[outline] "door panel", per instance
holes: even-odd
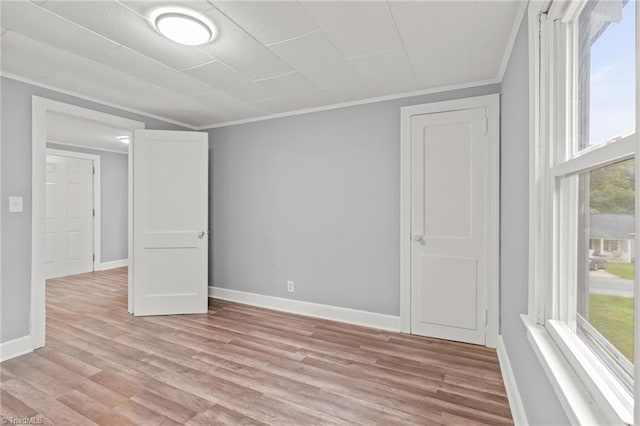
[[[421,301],[422,305],[420,322],[471,330],[477,330],[477,259],[472,258],[439,257],[433,256],[422,256],[420,260],[421,264],[421,276],[424,277],[421,287]],[[456,309],[451,309],[451,306],[456,306]]]
[[[135,130],[132,145],[133,181],[133,263],[130,271],[133,275],[133,315],[156,315],[206,313],[208,304],[208,142],[206,133],[144,130]]]
[[[46,186],[45,275],[46,279],[89,272],[94,271],[93,247],[93,161],[89,159],[69,157],[51,154],[46,156]]]
[[[485,344],[486,286],[486,239],[488,138],[486,132],[486,116],[484,107],[413,116],[411,120],[411,223],[413,239],[411,246],[411,333],[478,344]]]

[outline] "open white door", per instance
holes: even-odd
[[[133,298],[133,314],[137,316],[206,313],[208,304],[208,138],[206,133],[194,132],[147,130],[135,130],[130,152],[133,169],[132,196],[133,218],[132,227],[133,243],[132,264],[129,272],[132,276]]]

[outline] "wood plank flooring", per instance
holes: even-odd
[[[47,347],[0,364],[0,412],[3,418],[35,417],[45,424],[74,425],[173,425],[262,424],[273,425],[350,425],[513,424],[495,351],[483,347],[405,335],[262,309],[211,299],[208,314],[199,315],[133,318],[127,314],[127,268],[51,280],[47,284]]]

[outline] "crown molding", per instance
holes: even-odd
[[[62,94],[71,96],[96,103],[121,110],[127,112],[155,119],[186,128],[190,130],[197,130],[195,126],[165,117],[140,110],[109,102],[96,98],[91,97],[75,92],[67,90],[30,79],[2,71],[0,71],[0,76],[15,80],[24,83],[50,90],[58,92]]]
[[[243,124],[273,119],[318,112],[373,103],[412,97],[443,92],[470,88],[483,86],[500,83],[502,81],[496,78],[454,85],[444,86],[433,88],[376,97],[327,105],[305,109],[256,117],[201,126],[194,128],[198,131]]]

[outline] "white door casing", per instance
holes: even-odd
[[[496,347],[498,331],[498,256],[499,198],[498,95],[480,97],[402,108],[401,223],[401,324],[404,332]]]
[[[132,275],[133,297],[133,314],[137,316],[206,313],[208,305],[208,139],[207,133],[151,130],[135,130],[130,152],[133,168],[133,269],[128,272]]]
[[[60,155],[46,155],[46,175],[45,274],[47,279],[89,272],[94,270],[94,212],[93,176],[94,164],[93,160],[85,158],[77,158]]]
[[[32,108],[31,175],[32,189],[31,204],[31,280],[30,333],[33,349],[45,346],[46,314],[46,298],[44,273],[46,245],[45,241],[46,209],[46,172],[47,114],[52,113],[65,114],[80,118],[94,121],[122,129],[132,130],[146,127],[144,122],[132,120],[32,95]],[[96,246],[96,260],[99,260],[99,246]],[[98,217],[100,208],[96,208]],[[129,240],[133,235],[129,233]],[[94,187],[94,193],[98,192]]]

